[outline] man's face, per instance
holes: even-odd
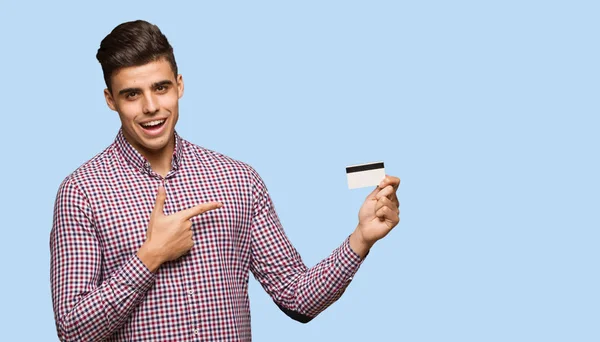
[[[118,112],[122,125],[124,135],[128,142],[146,157],[153,155],[158,155],[174,146],[173,135],[178,118],[178,101],[183,95],[183,80],[181,75],[175,76],[169,63],[164,58],[141,66],[122,68],[113,73],[111,79],[112,93],[105,89],[104,93],[108,106],[113,110]]]

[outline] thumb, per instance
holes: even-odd
[[[164,205],[166,198],[166,192],[164,188],[161,183],[161,185],[159,185],[157,194],[154,208],[152,212],[152,215],[164,215]]]

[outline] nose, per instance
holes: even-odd
[[[144,97],[143,110],[144,114],[151,114],[157,112],[159,107],[158,105],[158,101],[155,97],[154,94],[150,94]]]

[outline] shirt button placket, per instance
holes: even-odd
[[[194,290],[190,288],[185,292],[189,295],[188,304],[191,306],[194,301],[194,296],[195,292]],[[201,331],[197,328],[195,328],[193,329],[193,333],[195,336],[199,336],[200,332]]]

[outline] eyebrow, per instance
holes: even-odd
[[[127,88],[120,90],[118,94],[120,95],[133,92],[140,92],[143,90],[140,88],[135,88],[131,87],[133,88]],[[165,80],[157,82],[156,82],[151,85],[152,88],[155,88],[160,86],[171,85],[173,84],[173,82],[169,80]]]

